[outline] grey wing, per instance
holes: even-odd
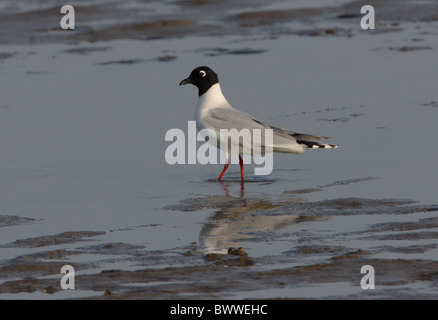
[[[317,136],[308,134],[298,133],[279,127],[274,126],[260,122],[258,122],[262,125],[267,129],[273,129],[274,134],[285,135],[289,135],[293,137],[297,140],[320,140],[329,139],[329,137],[321,136]],[[255,120],[253,120],[257,122],[259,121]]]
[[[320,136],[316,136],[308,134],[296,133],[287,129],[267,124],[254,118],[250,114],[234,109],[226,109],[219,108],[210,110],[208,116],[204,120],[205,124],[209,127],[220,129],[230,129],[234,128],[238,130],[245,128],[250,130],[255,129],[272,129],[275,136],[279,137],[290,138],[292,137],[296,140],[318,140],[329,139],[329,137]]]
[[[250,130],[255,129],[264,129],[264,126],[259,122],[254,120],[252,116],[248,114],[235,109],[216,108],[209,111],[208,116],[203,118],[203,122],[207,127],[214,128],[218,130],[223,129],[235,129],[240,130],[245,128]]]

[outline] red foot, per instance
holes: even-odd
[[[239,161],[241,173],[241,181],[244,181],[244,173],[243,164],[243,160],[241,156],[239,154]]]
[[[228,167],[229,166],[228,161],[227,161],[224,166],[224,168],[219,177],[218,179],[220,182],[222,178]]]

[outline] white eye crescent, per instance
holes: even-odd
[[[199,74],[202,76],[200,77],[205,77],[206,73],[204,70],[200,70],[202,71],[199,71]]]

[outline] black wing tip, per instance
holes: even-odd
[[[316,148],[326,149],[339,148],[339,145],[331,144],[326,144],[314,142],[309,141],[297,140],[298,143],[303,145],[311,149],[318,149]]]

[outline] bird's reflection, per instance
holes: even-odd
[[[219,182],[221,187],[225,194],[225,196],[229,197],[230,195],[230,191],[229,189],[230,187],[228,182],[222,180],[220,181]],[[245,183],[246,182],[242,181],[240,183],[240,196],[242,199],[245,195]]]
[[[271,232],[285,228],[291,225],[297,221],[298,215],[288,214],[277,215],[271,211],[281,204],[275,204],[265,199],[244,198],[244,186],[241,186],[240,193],[240,197],[234,197],[230,195],[230,183],[221,180],[220,185],[224,193],[225,197],[211,197],[209,200],[211,206],[218,209],[205,223],[200,232],[200,244],[206,254],[211,253],[227,254],[229,247],[244,247],[243,242],[267,232]],[[302,202],[302,199],[290,200],[290,203],[295,202]]]

